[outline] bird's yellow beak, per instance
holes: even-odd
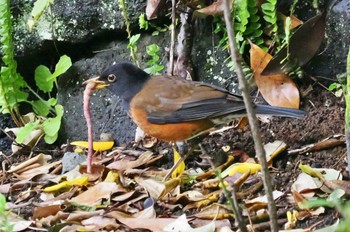
[[[99,79],[99,75],[98,77],[93,78],[86,80],[88,81],[83,82],[83,85],[88,85],[86,84],[93,83],[95,85],[95,89],[102,89],[110,85],[108,84],[103,81],[97,80]]]

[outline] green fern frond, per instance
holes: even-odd
[[[18,112],[18,103],[21,102],[26,101],[28,97],[28,93],[21,91],[23,87],[27,86],[27,85],[23,78],[17,72],[17,64],[14,58],[14,52],[12,36],[12,25],[10,9],[10,0],[0,0],[0,47],[2,55],[2,60],[4,64],[1,68],[0,73],[0,113],[10,113],[15,122],[20,124],[20,115],[16,112]]]

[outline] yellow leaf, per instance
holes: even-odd
[[[323,175],[318,171],[313,169],[308,165],[304,165],[300,164],[299,167],[303,172],[313,177],[317,177],[319,180],[324,181],[325,181],[325,179]]]
[[[172,174],[172,178],[174,179],[179,176],[183,174],[185,170],[185,164],[183,160],[173,172]],[[181,157],[180,155],[175,148],[173,148],[174,158],[174,164],[176,164]]]
[[[116,182],[117,179],[118,181],[119,175],[117,172],[109,171],[106,177],[104,182]]]
[[[114,141],[108,141],[106,142],[93,142],[93,150],[98,151],[106,151],[112,149],[113,145],[114,145]],[[88,148],[88,142],[86,141],[75,141],[70,144],[81,147]]]
[[[48,187],[47,186],[44,190],[44,192],[50,192],[57,191],[63,188],[75,186],[84,186],[88,184],[88,176],[84,176],[84,177],[77,178],[70,181],[65,181],[55,185]]]
[[[229,172],[229,176],[231,176],[238,172],[240,173],[244,173],[248,171],[250,171],[250,174],[254,174],[262,169],[260,164],[250,163],[235,163],[228,168]]]

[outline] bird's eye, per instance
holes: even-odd
[[[115,82],[117,78],[116,75],[112,74],[109,74],[107,78],[109,82]]]

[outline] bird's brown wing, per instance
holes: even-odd
[[[206,119],[211,119],[232,113],[236,113],[241,115],[245,113],[245,109],[241,97],[232,94],[224,89],[208,84],[183,80],[175,77],[168,77],[158,76],[150,79],[139,93],[134,98],[132,102],[133,107],[145,111],[149,122],[157,124],[178,123]]]

